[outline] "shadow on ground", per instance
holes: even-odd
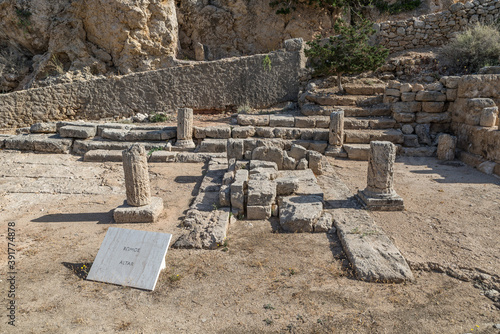
[[[63,214],[48,214],[32,220],[32,222],[45,223],[55,223],[78,222],[96,222],[96,220],[98,224],[109,224],[114,222],[113,217],[113,210],[107,212],[79,213]]]

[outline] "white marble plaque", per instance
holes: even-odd
[[[153,232],[110,227],[107,232],[87,277],[88,280],[98,281],[133,287],[148,290],[154,290],[156,284],[161,270],[165,268],[165,258],[172,235],[164,233]]]

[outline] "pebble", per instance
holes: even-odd
[[[500,329],[500,323],[498,324],[493,325],[493,328]]]

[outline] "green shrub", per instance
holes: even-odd
[[[384,63],[388,55],[389,51],[383,47],[378,45],[370,45],[369,40],[370,36],[375,32],[373,28],[373,23],[367,20],[363,20],[355,26],[351,25],[341,25],[342,21],[337,21],[335,25],[335,30],[339,35],[330,37],[328,40],[322,40],[320,36],[316,36],[314,40],[307,43],[309,48],[304,52],[309,59],[310,66],[314,69],[314,75],[318,76],[327,75],[336,75],[338,84],[339,92],[343,91],[341,80],[343,74],[358,74],[367,71],[375,70]]]
[[[500,32],[494,25],[488,25],[478,24],[461,33],[453,40],[439,50],[439,54],[442,60],[442,64],[452,71],[459,73],[476,73],[481,67],[495,65],[499,63],[500,49]]]
[[[161,113],[157,113],[150,117],[150,122],[155,123],[164,122],[168,121],[169,117],[165,114]]]

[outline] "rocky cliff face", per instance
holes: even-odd
[[[155,69],[168,66],[169,61],[176,56],[178,48],[178,28],[174,0],[87,0],[83,1],[61,0],[2,0],[0,4],[0,73],[2,77],[17,64],[22,63],[21,67],[7,78],[0,82],[0,91],[10,90],[12,86],[21,84],[24,88],[33,86],[34,82],[55,74],[79,70],[92,74],[105,74],[110,70],[118,74]],[[30,74],[25,76],[27,67]],[[2,83],[8,81],[8,86]]]

